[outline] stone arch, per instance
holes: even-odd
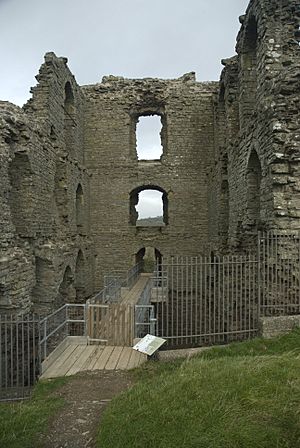
[[[250,154],[248,161],[246,176],[247,194],[247,216],[251,224],[257,224],[260,219],[261,211],[261,185],[262,173],[261,164],[257,152],[253,149]]]
[[[61,224],[65,226],[69,224],[69,209],[68,186],[68,179],[67,166],[65,160],[59,160],[56,164],[56,168],[54,182],[55,183],[54,190],[55,202],[57,207],[58,215]]]
[[[74,283],[74,276],[71,269],[69,265],[67,266],[66,266],[62,280],[59,286],[57,301],[56,306],[59,307],[65,304],[66,303],[72,303],[74,302],[75,294],[73,283]]]
[[[11,186],[9,197],[9,202],[13,223],[15,226],[17,233],[21,236],[29,237],[33,234],[32,226],[33,202],[33,190],[32,192],[33,180],[32,171],[28,155],[23,153],[16,153],[14,158],[10,164],[8,172]]]
[[[258,35],[257,20],[252,14],[245,25],[244,37],[241,52],[241,99],[240,97],[242,115],[242,119],[251,116],[256,104],[257,80],[257,65]]]
[[[71,115],[74,113],[74,109],[75,103],[73,91],[71,85],[69,81],[67,81],[65,85],[65,89],[64,102],[65,113]]]
[[[66,151],[71,154],[74,150],[74,142],[75,118],[75,102],[74,97],[73,90],[69,81],[65,83],[64,96],[64,135]]]
[[[159,271],[162,261],[162,255],[159,249],[156,248],[151,246],[144,246],[135,254],[135,258],[136,264],[141,262],[142,266],[142,270],[145,272],[149,272],[150,273],[154,271],[157,266]]]
[[[79,234],[82,234],[84,229],[84,220],[85,216],[84,207],[84,199],[83,190],[81,184],[79,183],[76,190],[76,222],[77,230]]]
[[[169,221],[168,212],[168,195],[166,191],[162,188],[156,185],[144,185],[138,187],[131,191],[129,198],[129,223],[136,226],[138,218],[138,213],[136,209],[136,205],[138,204],[139,200],[139,194],[143,191],[150,190],[159,191],[162,195],[163,220],[164,225],[168,225]]]
[[[75,272],[75,280],[76,302],[78,303],[82,303],[85,301],[86,297],[86,270],[85,259],[82,250],[79,250],[78,253],[76,261]]]

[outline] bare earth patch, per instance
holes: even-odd
[[[113,397],[129,387],[133,383],[126,371],[97,371],[95,372],[87,372],[79,374],[70,379],[66,385],[59,389],[55,394],[64,398],[66,404],[60,413],[51,422],[47,432],[40,437],[39,446],[46,448],[90,448],[95,447],[95,439],[102,413]]]

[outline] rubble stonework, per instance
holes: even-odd
[[[219,82],[197,82],[193,72],[173,80],[151,79],[127,79],[108,75],[97,85],[79,86],[67,65],[67,59],[48,52],[37,76],[38,85],[32,89],[32,97],[22,109],[7,102],[0,102],[0,165],[1,175],[0,264],[0,309],[6,310],[47,312],[68,301],[82,302],[103,286],[103,274],[113,269],[127,269],[139,258],[139,254],[153,248],[162,255],[197,255],[211,252],[220,253],[241,248],[246,235],[261,229],[299,230],[300,226],[300,157],[299,144],[300,56],[299,39],[300,9],[298,0],[251,0],[245,15],[240,17],[241,27],[237,40],[237,56],[222,61],[224,68]],[[136,127],[139,116],[159,115],[163,125],[161,135],[163,153],[160,160],[138,161],[136,149]],[[149,227],[137,226],[135,208],[138,192],[152,187],[164,194],[164,225]]]

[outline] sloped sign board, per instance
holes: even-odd
[[[166,341],[167,340],[148,334],[143,338],[138,342],[138,343],[133,346],[133,349],[140,352],[150,356],[156,352]]]

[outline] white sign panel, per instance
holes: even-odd
[[[133,348],[135,350],[150,356],[163,345],[166,341],[167,340],[148,334],[138,342]]]

